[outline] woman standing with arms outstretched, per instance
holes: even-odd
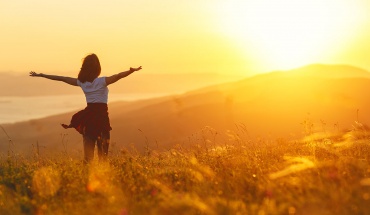
[[[41,77],[57,81],[61,81],[74,86],[80,86],[85,94],[87,105],[85,109],[78,112],[72,116],[71,122],[69,125],[61,124],[65,129],[70,128],[75,128],[79,133],[83,135],[84,157],[84,162],[89,163],[94,157],[95,142],[97,142],[99,160],[103,160],[107,158],[110,138],[110,130],[111,130],[108,113],[108,90],[107,86],[133,73],[142,69],[142,67],[135,68],[131,68],[127,71],[122,72],[108,77],[99,77],[101,70],[99,59],[95,54],[90,54],[84,58],[81,69],[77,78],[68,77],[38,73],[31,71],[29,76],[36,77]]]

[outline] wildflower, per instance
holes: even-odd
[[[152,197],[153,196],[156,196],[158,193],[158,189],[154,188],[153,188],[150,193]]]
[[[273,193],[271,189],[266,189],[264,195],[264,196],[268,198],[272,198],[273,197]]]
[[[128,215],[129,214],[126,208],[123,208],[119,213],[119,215]]]

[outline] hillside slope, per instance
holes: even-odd
[[[183,146],[196,143],[206,144],[207,139],[215,140],[216,144],[221,144],[230,138],[234,132],[252,139],[264,139],[269,140],[299,138],[306,132],[313,132],[317,129],[325,130],[350,128],[352,123],[357,120],[370,125],[370,101],[365,93],[370,91],[370,79],[366,78],[367,72],[353,67],[331,66],[321,66],[315,65],[311,70],[306,67],[288,72],[274,72],[257,76],[239,81],[205,88],[180,95],[126,103],[119,102],[110,104],[110,115],[112,127],[112,146],[117,148],[134,146],[140,151],[144,151],[146,145],[155,149],[163,149],[178,144]],[[18,149],[30,150],[37,141],[46,149],[62,150],[66,144],[69,151],[82,150],[82,137],[73,130],[64,130],[58,125],[69,121],[72,113],[68,113],[43,119],[9,125],[3,125]],[[2,150],[6,150],[8,143],[6,138],[0,138]],[[321,75],[320,69],[326,71],[325,75]],[[336,76],[335,70],[340,71],[340,76]],[[359,71],[363,76],[359,77]]]

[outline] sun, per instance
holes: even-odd
[[[223,1],[218,6],[218,22],[221,29],[247,51],[245,52],[252,53],[263,64],[268,64],[277,69],[289,69],[307,64],[314,63],[322,61],[335,53],[346,45],[348,40],[353,36],[353,32],[358,28],[360,17],[363,12],[360,4],[356,1],[336,0],[322,0],[318,1],[300,0],[253,0],[249,1],[239,0]]]

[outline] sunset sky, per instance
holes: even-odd
[[[249,76],[261,72],[283,69],[289,69],[313,63],[342,64],[349,64],[370,70],[370,62],[367,52],[370,48],[370,1],[366,0],[200,0],[175,1],[171,0],[134,0],[130,1],[114,0],[99,1],[95,0],[67,0],[61,1],[39,0],[15,0],[13,1],[0,1],[0,26],[1,30],[0,71],[5,72],[26,73],[31,70],[47,73],[69,74],[73,75],[77,73],[81,65],[81,60],[87,53],[96,53],[100,58],[104,74],[113,74],[129,67],[142,65],[147,73],[169,73],[212,72],[233,74]]]

